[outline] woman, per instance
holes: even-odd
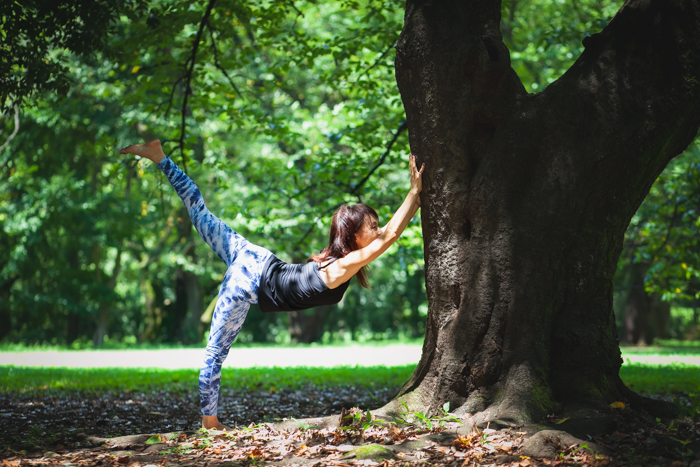
[[[376,212],[366,205],[342,206],[333,216],[329,245],[320,254],[313,256],[307,264],[288,264],[281,261],[268,250],[250,243],[215,216],[207,209],[196,184],[163,153],[159,139],[133,145],[120,150],[120,154],[134,154],[151,160],[163,171],[184,203],[195,227],[204,240],[226,264],[228,268],[221,285],[214,312],[203,367],[200,372],[199,381],[203,428],[223,430],[227,428],[218,421],[217,410],[221,367],[252,303],[259,303],[261,311],[290,311],[338,303],[342,298],[351,278],[356,275],[361,285],[367,287],[364,267],[379,256],[397,240],[418,209],[424,165],[418,171],[414,155],[409,158],[411,188],[403,203],[386,226],[380,230]]]

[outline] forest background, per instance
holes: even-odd
[[[241,234],[289,262],[302,262],[326,245],[331,216],[340,204],[362,202],[374,206],[385,223],[406,193],[408,140],[404,111],[394,77],[395,44],[403,24],[403,1],[171,1],[90,1],[5,3],[0,8],[2,23],[0,107],[0,342],[6,347],[15,344],[51,344],[76,348],[132,346],[136,344],[197,344],[204,341],[224,266],[195,232],[179,199],[155,165],[116,153],[121,146],[158,136],[166,151],[198,184],[210,209]],[[700,248],[697,231],[700,226],[700,144],[697,140],[661,174],[629,226],[615,281],[615,310],[620,341],[633,344],[651,343],[656,339],[694,340],[700,338]],[[420,219],[417,215],[393,249],[372,264],[370,291],[353,284],[339,305],[300,312],[263,314],[253,306],[237,342],[335,342],[422,338],[427,314]],[[623,3],[604,0],[511,0],[502,2],[502,31],[514,68],[530,93],[540,92],[569,68],[582,51],[581,39],[601,30]]]

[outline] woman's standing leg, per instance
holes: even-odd
[[[264,265],[271,254],[268,250],[251,244],[244,240],[244,244],[238,252],[236,260],[228,269],[221,285],[212,320],[210,333],[205,353],[205,360],[199,376],[200,397],[204,428],[226,428],[218,422],[217,411],[222,365],[228,354],[230,347],[240,331],[251,303],[257,303],[257,293]]]

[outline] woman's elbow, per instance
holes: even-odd
[[[386,243],[391,244],[393,243],[399,238],[400,234],[396,229],[386,229],[382,235],[383,239]]]

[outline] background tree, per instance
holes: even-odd
[[[670,306],[672,302],[693,309],[692,322],[698,325],[697,315],[700,272],[696,268],[699,257],[698,240],[700,185],[700,151],[697,141],[688,148],[684,157],[673,160],[655,183],[646,199],[633,218],[625,236],[625,246],[618,267],[616,282],[620,314],[624,317],[622,339],[630,344],[651,343],[654,338],[684,337],[680,327],[671,323]],[[690,338],[694,330],[691,326],[687,331]]]

